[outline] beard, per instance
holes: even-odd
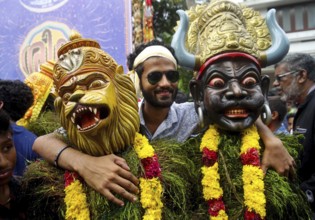
[[[281,95],[281,100],[286,101],[292,101],[294,102],[298,100],[302,92],[302,91],[299,87],[297,83],[297,79],[295,78],[294,78],[291,83],[283,92],[282,97]]]
[[[171,94],[171,98],[169,98],[165,100],[161,99],[159,100],[151,93],[145,90],[141,87],[143,98],[144,96],[145,101],[154,107],[161,108],[168,108],[173,104],[178,91],[178,89],[170,89],[172,88],[162,89],[164,90],[168,90]],[[154,94],[160,90],[157,90],[153,92]]]

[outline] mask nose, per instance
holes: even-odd
[[[85,94],[85,91],[83,91],[87,89],[81,86],[77,86],[75,91],[71,96],[69,100],[70,101],[74,102],[78,102]]]
[[[241,86],[239,84],[236,80],[234,81],[233,79],[233,81],[229,83],[229,91],[226,92],[226,95],[227,99],[242,99],[247,96],[248,93],[246,91],[242,90]]]

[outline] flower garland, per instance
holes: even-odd
[[[138,156],[141,160],[144,170],[144,176],[140,178],[140,189],[141,193],[140,197],[140,201],[145,211],[143,218],[145,220],[150,220],[152,219],[157,220],[162,218],[162,210],[163,204],[161,200],[163,189],[160,181],[161,177],[161,169],[158,160],[158,158],[154,151],[153,147],[149,144],[148,139],[144,136],[138,133],[136,133],[135,139],[134,148]]]
[[[240,155],[240,158],[243,165],[243,174],[242,176],[244,192],[244,203],[246,207],[244,215],[244,219],[248,220],[253,219],[264,219],[266,215],[266,199],[264,193],[263,171],[260,167],[260,153],[259,136],[256,127],[252,126],[242,132],[242,143]],[[216,127],[210,126],[204,135],[201,142],[200,149],[202,156],[203,165],[202,170],[203,177],[202,181],[203,191],[203,195],[208,204],[208,212],[211,218],[216,220],[223,219],[228,219],[228,217],[223,199],[223,190],[220,185],[220,179],[218,163],[218,148],[220,140],[219,133]]]
[[[140,191],[141,189],[140,201],[145,211],[143,218],[145,220],[150,220],[152,219],[157,220],[162,218],[162,210],[163,204],[161,200],[162,196],[163,189],[160,181],[161,175],[161,169],[158,160],[158,158],[154,151],[153,147],[149,144],[148,139],[144,136],[138,133],[136,133],[135,137],[134,148],[138,156],[141,160],[142,165],[144,169],[144,176],[140,178]],[[71,172],[66,171],[65,176],[65,193],[66,195],[64,199],[66,206],[66,220],[75,219],[90,219],[90,214],[86,200],[86,196],[83,189],[82,184],[78,178],[78,174]]]
[[[86,198],[86,196],[84,192],[82,184],[78,178],[78,174],[72,172],[66,171],[64,176],[65,180],[65,196],[64,200],[66,205],[66,214],[65,219],[69,220],[76,219],[89,220],[90,218],[90,214],[87,203]]]

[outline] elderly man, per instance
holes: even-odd
[[[280,62],[275,65],[275,75],[276,79],[273,85],[276,87],[280,88],[282,94],[288,101],[292,101],[296,103],[298,107],[297,113],[295,114],[293,127],[294,133],[303,134],[305,138],[302,142],[304,149],[300,156],[301,158],[301,166],[298,173],[302,181],[301,188],[305,191],[308,196],[308,199],[312,206],[313,211],[315,211],[314,192],[315,194],[315,159],[314,161],[315,153],[315,60],[311,55],[303,53],[294,53],[288,55]]]

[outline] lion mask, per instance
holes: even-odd
[[[71,48],[71,42],[64,46],[58,51],[63,50],[54,69],[54,80],[58,96],[55,101],[55,108],[60,117],[62,126],[66,129],[70,140],[79,150],[90,155],[98,156],[121,152],[133,144],[135,133],[139,128],[139,121],[137,101],[133,84],[129,77],[123,73],[122,67],[117,65],[115,61],[106,53],[98,48],[87,46],[76,48]],[[85,39],[80,39],[84,43]]]

